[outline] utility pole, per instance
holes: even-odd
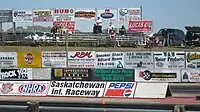
[[[66,67],[68,67],[68,30],[65,35],[65,46],[66,58]]]

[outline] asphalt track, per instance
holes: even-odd
[[[172,83],[174,84],[170,84],[170,86],[172,93],[172,97],[171,97],[164,99],[138,99],[106,98],[89,98],[61,97],[32,97],[10,96],[0,96],[0,112],[26,112],[25,110],[28,106],[27,102],[29,101],[34,102],[39,101],[40,103],[40,108],[41,112],[67,112],[65,111],[74,112],[151,112],[169,112],[173,110],[174,106],[175,105],[180,104],[185,105],[186,109],[186,110],[199,112],[200,110],[200,100],[196,100],[195,96],[196,96],[200,95],[200,83],[181,83],[183,84],[177,83]]]

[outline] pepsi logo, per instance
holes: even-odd
[[[127,97],[131,95],[132,91],[133,90],[128,89],[124,91],[124,96]]]
[[[21,85],[18,89],[20,93],[41,93],[46,90],[46,86],[43,84],[36,84],[32,83],[34,84],[30,83],[32,84],[27,84]]]

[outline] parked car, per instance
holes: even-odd
[[[165,30],[166,29],[167,29],[167,31],[169,34],[170,38],[174,38],[174,43],[171,43],[171,45],[176,45],[177,46],[182,45],[183,41],[185,38],[185,34],[182,30],[178,29],[167,28],[162,28],[164,29],[161,29],[156,33],[152,36],[157,37],[159,37],[159,40],[163,41],[163,34]]]
[[[200,27],[198,26],[186,26],[185,28],[187,31],[186,36],[184,41],[185,45],[184,47],[199,47],[200,45]]]

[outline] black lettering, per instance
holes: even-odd
[[[65,95],[70,95],[71,89],[67,89]]]

